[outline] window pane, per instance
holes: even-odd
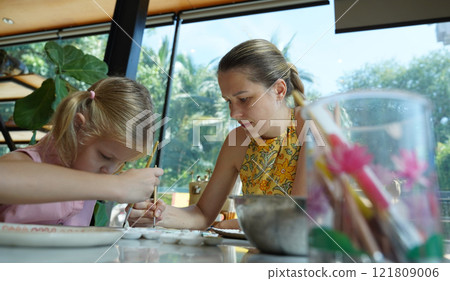
[[[154,113],[162,115],[163,111],[165,97],[168,78],[168,74],[173,41],[174,26],[165,26],[163,27],[145,29],[143,39],[136,80],[148,88],[154,104]],[[141,159],[133,163],[129,163],[127,167],[141,168],[145,167],[147,159]],[[160,128],[155,128],[156,130],[153,137],[153,143],[159,140]],[[156,158],[156,154],[155,154],[152,162],[155,163]],[[161,121],[161,118],[157,118],[155,122]]]
[[[448,121],[450,109],[449,46],[438,40],[437,30],[442,30],[441,24],[431,24],[340,34],[334,34],[334,13],[332,5],[299,9],[181,25],[173,90],[171,95],[169,115],[172,120],[168,123],[170,143],[163,148],[163,165],[166,172],[163,181],[166,187],[174,185],[173,190],[186,191],[191,177],[186,172],[191,165],[196,163],[192,169],[195,175],[204,175],[207,168],[213,168],[225,134],[234,126],[229,120],[227,107],[222,100],[215,76],[217,63],[224,54],[237,44],[248,39],[263,38],[271,41],[281,49],[289,60],[296,65],[305,84],[306,94],[310,99],[339,93],[360,87],[399,88],[419,93],[430,99],[434,105],[433,118],[435,128],[436,140],[446,145],[448,151],[450,130]],[[210,126],[200,125],[200,147],[193,141],[199,124],[206,124],[208,121]],[[205,140],[206,135],[218,135],[221,140],[214,142]],[[446,38],[441,33],[438,38]]]

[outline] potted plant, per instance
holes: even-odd
[[[79,90],[68,81],[72,79],[89,84],[91,84],[107,76],[108,67],[106,63],[91,55],[85,54],[79,49],[70,45],[61,46],[55,42],[47,42],[44,48],[46,54],[55,67],[55,76],[45,80],[40,87],[35,90],[29,95],[21,99],[16,101],[14,111],[14,122],[21,128],[33,130],[38,130],[48,123],[55,109],[62,99],[66,97],[70,92]],[[32,144],[34,141],[35,133],[33,135]]]

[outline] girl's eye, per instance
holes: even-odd
[[[102,153],[100,153],[101,157],[106,160],[109,161],[113,158],[107,156]]]
[[[244,103],[248,100],[248,96],[247,98],[240,98],[239,100]]]

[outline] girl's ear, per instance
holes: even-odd
[[[283,100],[287,92],[287,87],[286,83],[283,79],[279,78],[273,85],[273,88],[276,95],[277,100],[281,101],[282,100]]]
[[[76,113],[76,114],[74,118],[74,127],[77,132],[86,122],[86,119],[82,113]]]

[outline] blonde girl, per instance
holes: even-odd
[[[136,159],[146,154],[127,146],[127,123],[144,112],[152,114],[152,101],[146,88],[134,81],[123,77],[111,77],[96,82],[88,90],[72,93],[60,103],[52,119],[53,128],[38,144],[14,151],[0,157],[0,222],[35,224],[56,224],[76,226],[89,226],[96,200],[100,199],[121,202],[142,202],[152,194],[153,187],[159,183],[158,177],[164,173],[161,169],[149,169],[129,170],[117,176],[113,175],[124,162]],[[134,137],[137,132],[131,132]],[[144,152],[148,151],[144,146]]]
[[[218,80],[223,99],[228,103],[231,117],[237,120],[241,126],[230,132],[223,145],[219,154],[213,174],[202,196],[197,204],[182,209],[169,206],[160,205],[154,212],[161,220],[158,225],[166,227],[205,229],[212,224],[230,192],[238,175],[242,181],[244,194],[284,195],[306,195],[305,178],[305,153],[299,144],[298,137],[304,122],[300,115],[300,107],[288,108],[285,98],[295,92],[304,98],[304,89],[295,66],[287,62],[281,52],[271,43],[265,40],[249,40],[235,47],[221,59],[218,68]],[[130,216],[130,224],[143,225],[151,223],[152,211],[145,213],[150,204],[146,202],[136,204]],[[230,228],[238,228],[237,220],[230,220],[220,223],[217,227]]]

